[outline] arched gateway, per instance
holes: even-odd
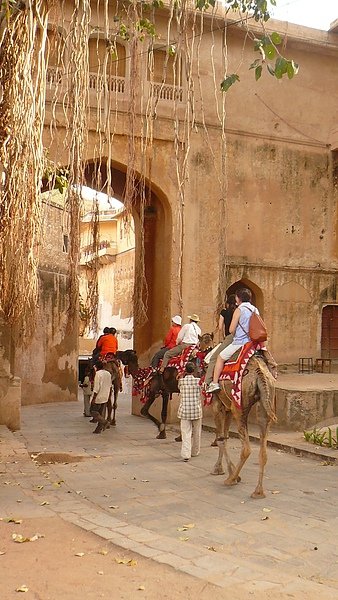
[[[153,184],[149,182],[142,188],[139,179],[136,183],[136,199],[132,211],[135,227],[135,279],[141,275],[141,269],[142,235],[144,240],[144,259],[146,286],[143,299],[146,305],[146,315],[147,321],[141,325],[136,322],[134,329],[134,344],[140,355],[147,351],[154,342],[162,338],[164,332],[170,320],[172,254],[172,237],[173,233],[171,209],[168,199],[164,193]],[[126,166],[115,161],[111,164],[110,179],[115,198],[123,202],[126,185]],[[99,168],[95,161],[89,161],[85,169],[85,179],[88,185],[93,185],[93,181],[98,180],[98,168],[101,182],[107,181],[107,163],[102,163]],[[144,221],[142,226],[140,221],[141,195],[145,198],[144,205]],[[106,186],[102,186],[104,192]]]

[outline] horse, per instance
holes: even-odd
[[[168,401],[173,393],[179,393],[177,381],[178,370],[174,367],[169,365],[165,368],[163,373],[156,371],[149,376],[147,385],[147,398],[145,403],[141,410],[141,415],[149,418],[157,427],[159,431],[156,439],[166,439],[166,434],[165,425],[166,425]],[[196,349],[198,354],[202,354],[201,359],[212,349],[213,343],[213,334],[206,333],[199,337],[198,351],[196,348],[192,351],[192,356],[190,360],[196,364],[195,374],[201,376],[201,367],[198,363],[199,357],[196,356]],[[117,352],[117,357],[121,360],[123,364],[128,366],[128,370],[131,376],[135,379],[140,371],[139,367],[137,353],[133,350],[127,350],[123,352]],[[158,395],[162,395],[162,399],[161,422],[149,412],[150,408]]]
[[[275,366],[268,363],[264,354],[254,354],[248,361],[242,383],[242,390],[241,407],[236,406],[231,395],[231,382],[225,380],[221,381],[221,389],[212,393],[212,406],[216,428],[216,439],[219,450],[218,458],[213,470],[212,475],[224,475],[223,456],[225,456],[228,472],[228,478],[224,481],[224,485],[231,486],[237,484],[241,479],[239,475],[243,466],[251,452],[247,422],[250,411],[254,405],[258,403],[258,422],[260,430],[259,476],[257,485],[251,497],[256,499],[265,497],[263,486],[264,469],[267,461],[267,436],[270,423],[278,421],[274,409],[275,385],[275,379],[272,373]],[[235,419],[242,447],[240,458],[235,467],[227,453],[226,442],[229,437],[229,427],[233,416]]]

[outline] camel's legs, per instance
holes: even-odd
[[[260,406],[258,414],[259,416],[260,438],[259,466],[259,473],[258,482],[255,490],[251,495],[251,497],[257,499],[266,497],[263,488],[263,482],[264,472],[265,466],[267,462],[267,437],[270,423],[270,419],[264,410]]]
[[[229,429],[232,416],[231,411],[226,409],[216,394],[215,393],[212,404],[216,429],[216,440],[219,451],[219,455],[213,470],[211,474],[220,475],[224,474],[223,460],[223,456],[225,456],[229,477],[235,469],[227,451],[227,441],[229,437]]]
[[[160,425],[161,425],[160,421],[149,412],[149,410],[155,400],[156,396],[155,395],[152,391],[150,391],[149,396],[147,400],[140,411],[142,416],[148,417],[157,427],[160,431]]]
[[[213,413],[216,429],[216,440],[218,447],[219,451],[218,458],[213,469],[212,474],[215,475],[220,475],[224,474],[223,459],[224,452],[225,448],[225,437],[224,439],[225,421],[226,415],[224,407],[216,394],[213,395],[212,404]]]
[[[234,485],[237,483],[240,471],[251,453],[247,424],[247,416],[242,415],[242,419],[240,415],[236,415],[236,421],[237,421],[239,437],[242,443],[242,447],[239,461],[232,473],[224,483],[226,485]]]
[[[162,402],[161,421],[162,421],[159,427],[159,434],[157,435],[157,439],[166,439],[166,432],[165,428],[167,417],[167,411],[169,398],[169,394],[167,392],[163,391],[162,392]]]
[[[111,421],[111,413],[109,416],[109,420],[112,426],[116,426],[116,417],[117,403],[118,395],[120,387],[120,383],[118,378],[116,378],[113,384],[114,396],[114,400],[112,408],[113,410],[113,417]]]

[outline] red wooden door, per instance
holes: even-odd
[[[333,305],[324,307],[322,314],[322,327],[321,348],[322,358],[338,359],[338,306]]]

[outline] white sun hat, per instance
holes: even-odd
[[[181,325],[182,323],[182,321],[181,316],[177,315],[176,315],[172,317],[172,321],[174,324]]]

